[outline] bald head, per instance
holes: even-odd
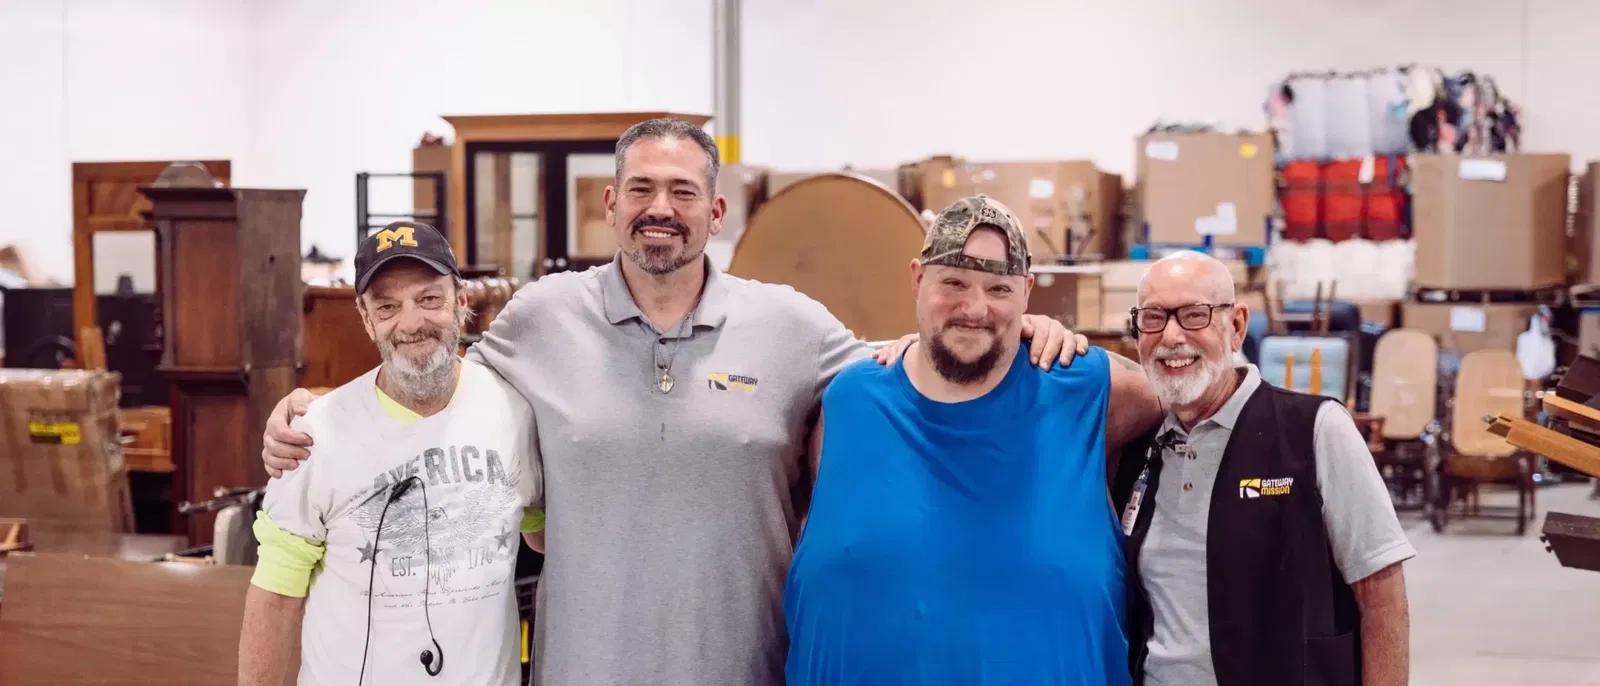
[[[1179,290],[1197,295],[1206,302],[1216,304],[1233,302],[1235,287],[1231,273],[1226,264],[1209,255],[1191,250],[1182,250],[1155,261],[1140,281],[1138,292],[1139,303],[1143,304],[1148,299]]]

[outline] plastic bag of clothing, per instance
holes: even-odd
[[[1328,160],[1327,113],[1327,82],[1325,77],[1304,75],[1290,77],[1281,88],[1286,101],[1284,128],[1290,133],[1280,141],[1280,154],[1283,161],[1309,160],[1316,161]]]
[[[1407,153],[1408,148],[1408,125],[1411,100],[1407,92],[1408,76],[1400,70],[1383,69],[1368,75],[1366,81],[1372,153],[1376,155],[1395,155]]]
[[[1331,77],[1325,83],[1325,137],[1326,155],[1331,160],[1361,159],[1373,153],[1373,147],[1371,108],[1367,78],[1360,74],[1344,74]]]

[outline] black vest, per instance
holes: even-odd
[[[1333,399],[1288,391],[1262,383],[1244,405],[1225,449],[1209,507],[1206,553],[1211,655],[1219,686],[1357,686],[1361,681],[1359,614],[1353,592],[1335,565],[1322,514],[1314,457],[1314,426],[1319,406]],[[1132,490],[1146,466],[1150,467],[1133,531],[1126,541],[1128,626],[1131,665],[1137,686],[1144,683],[1144,662],[1154,623],[1139,569],[1140,553],[1150,524],[1162,463],[1158,437],[1153,433],[1122,452],[1112,489],[1118,513],[1125,512]]]

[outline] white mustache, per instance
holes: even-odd
[[[1190,345],[1182,345],[1174,347],[1156,349],[1152,354],[1155,360],[1159,361],[1179,357],[1195,357],[1200,358],[1205,356],[1198,349]]]

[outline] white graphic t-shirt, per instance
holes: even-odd
[[[523,507],[542,506],[542,482],[531,407],[494,372],[479,364],[463,361],[460,382],[448,406],[438,414],[403,424],[390,417],[377,402],[376,369],[313,402],[293,426],[313,436],[312,458],[268,485],[262,507],[280,529],[324,545],[325,555],[312,580],[305,607],[299,684],[354,685],[361,673],[368,620],[368,591],[371,587],[371,635],[362,684],[437,686],[513,686],[519,681],[519,628],[513,583]],[[432,650],[435,669],[441,659],[429,636],[429,621],[444,656],[442,673],[429,677],[419,656]]]

